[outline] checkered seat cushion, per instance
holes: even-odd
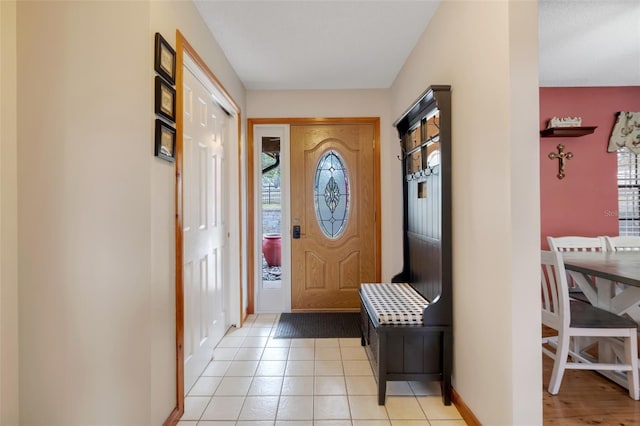
[[[372,314],[377,320],[379,324],[412,325],[422,325],[424,308],[428,305],[427,301],[407,283],[362,283],[360,289],[363,299],[367,301],[369,307],[373,310]]]

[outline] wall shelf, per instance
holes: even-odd
[[[540,131],[540,137],[578,137],[590,134],[594,132],[597,126],[588,126],[584,127],[564,127],[548,128]]]

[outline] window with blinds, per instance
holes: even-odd
[[[618,168],[617,180],[618,182],[619,206],[618,210],[619,228],[619,235],[640,235],[640,187],[639,156],[626,149],[617,150]]]

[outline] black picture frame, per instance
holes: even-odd
[[[174,127],[162,120],[156,118],[155,125],[155,156],[170,162],[175,162],[176,140],[176,131]]]
[[[164,117],[173,122],[175,122],[176,110],[176,92],[174,88],[163,80],[160,76],[155,76],[155,113]]]
[[[176,62],[176,55],[175,51],[168,42],[164,39],[160,33],[155,33],[155,44],[154,67],[155,71],[168,81],[171,85],[175,84]]]

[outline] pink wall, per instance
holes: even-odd
[[[619,111],[640,111],[640,87],[633,87],[604,87],[540,88],[540,129],[546,128],[548,120],[554,116],[561,117],[582,117],[583,126],[598,126],[593,134],[574,138],[540,138],[541,222],[541,243],[543,250],[548,248],[546,236],[579,235],[583,236],[618,235],[617,208],[618,208],[616,183],[617,163],[615,153],[607,153],[606,149],[615,118],[615,113]],[[565,144],[565,152],[572,152],[574,157],[567,161],[565,171],[566,177],[561,180],[556,177],[558,170],[558,160],[552,160],[547,157],[550,152],[557,152],[557,144]]]

